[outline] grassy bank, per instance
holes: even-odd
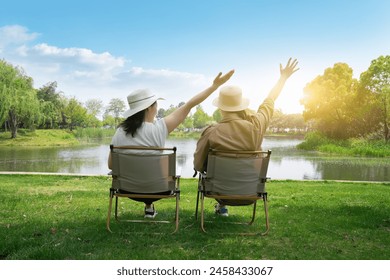
[[[19,145],[28,146],[69,146],[76,145],[80,144],[80,142],[71,131],[55,129],[45,130],[36,130],[32,131],[23,129],[19,129],[17,136],[14,140],[10,138],[10,133],[4,132],[0,132],[0,146],[21,146]]]
[[[329,139],[325,137],[318,133],[308,133],[305,137],[305,141],[297,146],[300,149],[311,151],[318,151],[324,153],[341,155],[354,156],[381,157],[390,157],[390,143],[386,143],[382,140],[373,140],[359,139],[337,140]]]
[[[178,233],[170,235],[174,225],[168,224],[119,223],[113,220],[111,227],[114,233],[108,233],[105,228],[108,203],[108,189],[110,185],[110,177],[88,177],[33,175],[0,175],[0,196],[2,201],[0,211],[0,259],[185,259],[280,259],[284,260],[329,259],[390,259],[390,184],[331,182],[291,181],[273,181],[268,184],[271,229],[268,236],[242,236],[233,234],[223,235],[219,233],[235,233],[243,227],[251,232],[253,227],[222,224],[227,221],[237,221],[243,217],[250,217],[249,207],[238,207],[230,208],[230,216],[223,219],[213,214],[214,200],[206,200],[207,218],[215,223],[205,223],[209,233],[205,234],[200,231],[199,224],[194,218],[194,212],[196,196],[196,179],[181,179],[182,193],[181,197],[180,228]],[[130,213],[129,206],[135,204],[123,199],[119,206],[127,218],[142,217],[143,205],[137,203]],[[155,219],[170,218],[173,212],[172,201],[166,200],[155,203],[159,214]]]
[[[26,146],[70,146],[105,140],[110,141],[115,132],[114,129],[86,128],[79,128],[73,131],[57,129],[37,130],[32,131],[23,129],[18,130],[18,136],[14,139],[10,139],[10,133],[4,132],[0,132],[0,146],[17,146],[21,145]]]

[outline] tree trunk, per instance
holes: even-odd
[[[17,117],[13,110],[10,110],[9,113],[9,118],[8,122],[11,133],[11,137],[12,139],[16,138],[17,134],[17,128],[18,130],[17,123]]]

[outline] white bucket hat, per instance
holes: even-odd
[[[148,89],[139,89],[134,91],[127,96],[128,103],[130,108],[122,115],[126,118],[127,118],[147,108],[152,105],[152,104],[158,100],[165,100],[162,98],[160,98],[156,96]]]
[[[242,97],[242,91],[240,87],[236,86],[225,86],[220,89],[219,97],[218,97],[213,101],[213,105],[224,111],[230,112],[241,111],[247,109],[249,105],[249,99]]]

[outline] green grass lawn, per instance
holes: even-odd
[[[206,217],[210,222],[206,223],[207,234],[201,232],[198,221],[194,219],[197,181],[193,179],[181,179],[181,196],[180,227],[178,233],[172,235],[174,224],[120,223],[112,219],[111,229],[113,233],[107,232],[105,227],[108,205],[108,196],[111,179],[105,176],[89,177],[46,175],[0,175],[0,259],[47,259],[72,260],[87,259],[98,260],[102,259],[205,260],[215,259],[248,260],[264,259],[275,260],[331,260],[390,259],[390,184],[374,183],[357,183],[322,181],[272,181],[268,183],[270,222],[271,228],[268,236],[245,236],[234,234],[243,231],[252,231],[257,227],[263,227],[263,212],[258,212],[261,218],[260,223],[251,226],[226,224],[231,221],[250,220],[250,207],[229,207],[229,217],[216,217],[213,211],[214,201],[210,199],[206,200]],[[123,199],[119,203],[124,218],[143,218],[143,204]],[[174,200],[162,200],[155,204],[159,213],[156,219],[173,219]]]
[[[55,129],[47,130],[36,130],[32,131],[24,129],[19,129],[18,132],[17,137],[13,139],[10,138],[10,133],[0,133],[0,146],[17,146],[21,145],[26,146],[68,146],[79,145],[80,143],[76,138],[74,134],[66,130]]]

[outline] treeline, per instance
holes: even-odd
[[[299,114],[286,115],[276,109],[269,130],[275,133],[316,131],[328,138],[341,140],[354,138],[375,139],[383,139],[387,143],[390,137],[390,56],[381,56],[372,61],[368,69],[360,75],[359,79],[353,78],[353,70],[345,63],[336,63],[333,67],[325,69],[324,73],[308,83],[304,89],[304,96],[301,102],[304,107],[303,115]],[[0,59],[0,127],[6,131],[10,131],[12,139],[16,137],[18,128],[39,129],[59,128],[72,130],[79,127],[116,127],[122,119],[121,115],[128,107],[123,100],[113,98],[106,107],[101,100],[95,99],[88,100],[84,104],[73,97],[68,99],[62,92],[57,90],[57,82],[50,82],[38,89],[34,89],[32,78],[26,75],[23,69],[14,66]],[[222,118],[218,109],[210,117],[199,104],[193,114],[190,114],[177,129],[184,131],[199,130],[214,122],[218,122]],[[167,109],[159,109],[157,117],[163,117],[184,103],[172,105]]]
[[[302,114],[285,114],[280,110],[275,110],[275,111],[268,130],[272,133],[288,133],[301,134],[307,131],[308,128],[304,121]],[[195,113],[189,115],[181,125],[177,128],[179,131],[183,131],[200,130],[207,126],[220,121],[222,117],[220,110],[216,109],[211,116],[206,113],[203,109],[201,105],[197,105]],[[160,108],[156,117],[161,118],[167,115],[177,108],[184,104],[183,101],[176,106],[172,105],[167,109],[168,110]]]
[[[389,131],[390,113],[390,56],[382,56],[372,61],[368,69],[360,75],[359,79],[353,78],[353,70],[347,63],[337,63],[332,67],[325,70],[323,74],[317,77],[304,87],[304,98],[301,100],[304,107],[303,115],[305,120],[309,125],[311,129],[316,131],[328,138],[342,140],[354,138],[361,138],[377,140],[382,139],[387,143],[390,137]]]
[[[68,98],[62,92],[58,90],[56,82],[50,82],[38,89],[33,88],[33,79],[27,75],[20,67],[16,67],[0,59],[0,127],[5,131],[11,133],[11,138],[16,138],[18,129],[23,128],[34,130],[35,129],[66,129],[73,130],[76,128],[94,127],[115,128],[122,120],[121,115],[128,107],[123,100],[115,98],[110,100],[109,104],[106,107],[101,100],[95,99],[88,100],[83,104],[74,97]],[[214,122],[218,122],[221,118],[220,110],[215,111],[212,116],[208,115],[199,104],[193,114],[190,114],[177,129],[183,131],[199,130]],[[298,127],[295,125],[291,126],[291,118],[278,111],[271,127],[278,132],[287,127]],[[171,105],[168,109],[160,108],[157,117],[160,118],[167,115],[178,107],[185,103],[182,102],[177,105]],[[303,119],[301,115],[299,122],[303,124]]]
[[[98,127],[115,121],[113,116],[108,118],[111,108],[107,107],[107,118],[101,122],[96,116],[101,113],[103,106],[102,101],[94,100],[90,100],[84,105],[75,98],[68,98],[64,96],[62,92],[57,91],[57,83],[53,82],[49,83],[38,89],[33,88],[33,79],[25,74],[24,70],[10,64],[3,60],[0,60],[0,126],[6,131],[10,130],[11,138],[16,138],[18,129],[21,128],[34,129],[39,128],[43,129],[60,128],[72,130],[77,127]]]

